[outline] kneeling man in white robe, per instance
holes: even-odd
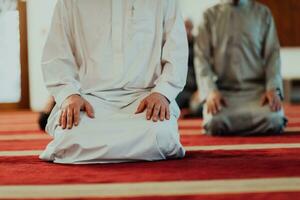
[[[42,66],[46,86],[57,102],[49,118],[46,131],[55,138],[40,156],[41,159],[58,163],[74,164],[127,162],[144,160],[151,161],[185,157],[185,151],[180,142],[177,122],[180,112],[175,99],[186,83],[188,48],[184,24],[177,1],[171,0],[59,0],[56,7],[48,40],[45,47]]]
[[[201,97],[205,101],[204,112],[204,127],[207,134],[220,136],[233,135],[246,135],[277,134],[282,132],[286,122],[282,106],[283,89],[282,84],[280,60],[280,47],[273,18],[269,9],[265,6],[253,0],[222,0],[220,4],[208,9],[205,13],[203,23],[200,27],[196,47],[196,71]]]

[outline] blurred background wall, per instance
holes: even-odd
[[[29,73],[30,95],[30,105],[33,110],[38,111],[42,109],[46,103],[49,95],[43,83],[41,68],[41,58],[44,44],[46,40],[51,20],[53,9],[56,3],[56,0],[27,0],[27,7],[28,39],[28,45],[29,53],[28,51],[29,61]]]
[[[28,32],[29,41],[28,42],[29,54],[30,96],[31,108],[36,111],[41,110],[47,101],[48,93],[45,88],[43,83],[40,63],[43,47],[46,40],[52,13],[56,0],[27,0]],[[284,47],[282,48],[283,76],[287,78],[297,76],[300,80],[300,67],[298,66],[300,63],[300,35],[299,31],[300,27],[300,0],[259,0],[266,4],[271,8],[276,20],[279,31],[280,39]],[[184,17],[192,19],[196,26],[201,23],[202,15],[205,9],[216,4],[220,0],[180,0],[183,14]]]

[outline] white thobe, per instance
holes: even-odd
[[[158,160],[173,157],[184,157],[184,150],[179,141],[177,123],[176,121],[179,115],[179,109],[174,100],[178,94],[183,88],[186,81],[188,49],[185,28],[178,6],[178,2],[173,0],[60,0],[56,7],[48,40],[45,47],[43,59],[43,72],[46,85],[50,92],[58,103],[51,114],[46,131],[55,137],[40,157],[45,160],[49,160],[60,163],[89,163],[118,162],[140,160]],[[80,94],[92,104],[95,110],[96,119],[91,120],[82,113],[81,124],[71,130],[62,130],[58,125],[58,119],[62,102],[71,94]],[[163,122],[153,123],[145,119],[145,113],[138,115],[134,114],[140,101],[152,92],[162,93],[171,103],[171,120]]]

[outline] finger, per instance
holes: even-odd
[[[79,125],[80,115],[80,110],[81,109],[78,108],[74,109],[74,125],[77,126]]]
[[[139,114],[143,112],[144,112],[144,111],[146,108],[146,102],[144,99],[139,105],[135,114]]]
[[[170,120],[171,117],[170,114],[171,116],[170,111],[170,107],[168,105],[166,108],[166,119],[169,120]]]
[[[217,106],[215,102],[213,102],[212,105],[211,110],[212,108],[212,113],[213,115],[217,114]]]
[[[160,110],[160,120],[163,121],[167,118],[166,114],[166,110],[167,110],[165,106],[162,106]]]
[[[65,110],[63,110],[61,121],[61,125],[62,129],[65,129],[67,125],[67,111]]]
[[[261,106],[265,106],[267,102],[267,97],[265,96],[264,95],[261,99]]]
[[[276,112],[280,111],[280,104],[277,102],[275,105],[275,110]]]
[[[281,110],[281,101],[278,99],[276,99],[276,110],[277,112]]]
[[[282,104],[280,100],[279,101],[278,111],[280,111],[282,108]]]
[[[276,103],[274,98],[270,100],[269,99],[269,104],[271,108],[271,109],[274,113],[276,110]]]
[[[159,113],[160,115],[161,106],[157,104],[154,106],[152,117],[152,119],[155,123],[156,122],[158,121]]]
[[[222,107],[222,100],[216,100],[215,103],[216,111],[217,113],[221,111]]]
[[[212,107],[211,103],[208,103],[207,106],[207,112],[208,114],[212,114],[212,110],[211,107]]]
[[[215,110],[215,114],[221,110],[221,107],[219,102],[215,102],[214,105],[215,109],[213,110]]]
[[[147,120],[150,120],[152,116],[154,105],[153,103],[149,104],[148,103],[147,110],[146,116]]]
[[[282,106],[281,101],[278,108],[278,111],[281,111],[282,110]]]
[[[277,109],[278,106],[275,102],[273,105],[273,111],[275,112],[279,111]]]
[[[277,100],[274,104],[274,112],[276,112],[280,111],[280,102],[278,101]]]
[[[62,126],[62,120],[63,110],[61,110],[60,113],[59,122],[59,126]]]
[[[87,101],[85,101],[84,108],[85,106],[85,110],[86,112],[88,117],[93,118],[95,117],[94,112],[94,110],[91,104]]]
[[[276,106],[273,104],[271,108],[272,111],[275,112],[276,112]]]
[[[73,114],[74,112],[72,108],[68,108],[67,113],[67,127],[68,129],[72,129],[73,125]]]

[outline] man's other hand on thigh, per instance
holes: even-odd
[[[82,97],[81,96],[76,94],[77,95],[72,95],[67,98],[63,103],[61,109],[61,113],[59,121],[61,127],[64,129],[69,128],[67,129],[72,129],[74,125],[77,126],[79,125],[80,117],[80,111],[85,111],[90,118],[94,118],[94,111],[92,105]]]
[[[170,118],[170,104],[167,98],[163,95],[155,92],[151,94],[142,101],[141,102],[135,114],[139,114],[144,112],[145,110],[146,112],[146,116],[147,120],[151,120],[151,118],[153,122],[157,122],[158,120],[162,121],[171,119]]]

